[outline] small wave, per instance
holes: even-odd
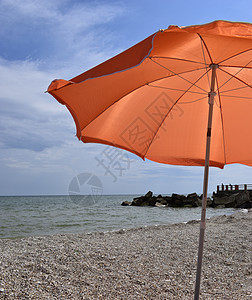
[[[82,225],[78,223],[75,224],[73,223],[71,224],[59,224],[55,225],[55,227],[59,227],[61,228],[64,227],[62,228],[67,227],[79,227]]]
[[[10,227],[6,226],[0,226],[0,230],[3,229],[8,229]]]

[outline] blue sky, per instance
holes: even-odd
[[[67,110],[48,94],[43,93],[54,78],[69,79],[124,50],[162,28],[166,28],[172,24],[183,26],[206,23],[219,19],[234,21],[252,22],[252,0],[176,1],[152,1],[134,0],[110,1],[100,0],[92,1],[55,0],[0,0],[0,104],[0,195],[68,194],[69,185],[73,178],[82,173],[94,174],[101,181],[104,194],[132,193],[141,194],[151,190],[158,194],[202,192],[203,167],[170,166],[142,160],[135,156],[126,152],[116,152],[105,146],[93,144],[82,144],[75,136],[75,125]],[[210,169],[209,192],[215,190],[218,183],[251,183],[252,168],[239,165],[233,165],[221,170],[214,168]]]

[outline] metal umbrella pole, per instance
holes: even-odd
[[[208,121],[207,138],[206,145],[205,164],[204,173],[203,194],[202,209],[201,213],[200,230],[199,240],[198,257],[197,265],[196,282],[195,287],[194,300],[198,300],[199,298],[200,285],[201,273],[202,263],[203,251],[204,237],[206,225],[206,214],[207,194],[208,186],[209,164],[210,151],[211,137],[212,122],[213,110],[214,98],[216,94],[214,91],[215,89],[216,70],[219,66],[213,63],[210,67],[212,71],[210,91],[209,94],[209,108]]]

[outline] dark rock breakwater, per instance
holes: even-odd
[[[173,193],[171,196],[161,196],[163,195],[154,196],[152,191],[148,191],[145,195],[134,198],[132,202],[128,201],[122,202],[121,206],[138,206],[175,207],[198,207],[202,205],[202,195],[198,195],[197,193],[193,193],[186,195],[182,195]],[[229,191],[223,192],[213,193],[213,196],[211,198],[207,198],[207,207],[220,208],[252,208],[252,191],[232,191],[232,193]]]

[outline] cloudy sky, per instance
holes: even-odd
[[[68,194],[70,183],[81,174],[93,174],[100,180],[104,194],[133,193],[142,194],[151,189],[155,193],[186,193],[202,191],[203,167],[185,167],[164,165],[148,161],[143,161],[130,153],[114,150],[102,145],[81,143],[75,136],[75,125],[68,111],[45,91],[52,80],[56,78],[69,79],[128,48],[161,28],[166,28],[171,24],[182,26],[207,23],[219,19],[234,21],[252,22],[252,0],[173,1],[163,0],[158,1],[112,0],[81,1],[71,0],[0,0],[0,115],[0,195],[21,195]],[[252,168],[235,164],[222,170],[212,168],[210,172],[209,192],[215,190],[218,183],[252,183]]]

